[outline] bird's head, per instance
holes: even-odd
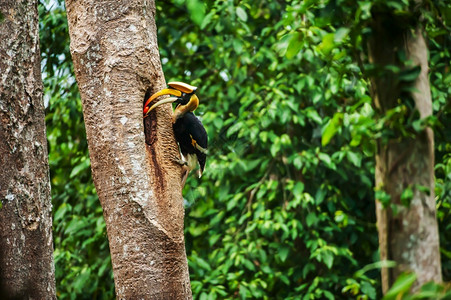
[[[174,121],[186,114],[186,113],[194,111],[199,105],[199,99],[195,94],[197,87],[192,86],[188,84],[181,82],[168,82],[169,88],[164,89],[154,94],[145,102],[144,107],[144,118],[147,117],[150,112],[151,111],[162,104],[169,103],[174,103],[178,104],[174,112]],[[172,95],[176,97],[171,97],[161,100],[150,106],[151,102],[158,97],[165,95]]]

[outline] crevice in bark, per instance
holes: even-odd
[[[159,180],[155,182],[155,187],[157,188],[158,194],[162,195],[163,194],[166,187],[165,182],[165,178],[161,168],[157,159],[155,148],[152,146],[146,146],[147,151],[150,153],[150,156],[152,160],[152,170],[154,178],[158,178]]]
[[[145,140],[146,144],[153,147],[157,140],[157,132],[156,134],[157,126],[157,116],[156,114],[153,110],[144,120],[144,126]]]

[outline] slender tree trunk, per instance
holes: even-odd
[[[386,143],[379,141],[376,159],[376,186],[391,196],[391,207],[384,208],[379,200],[376,204],[381,260],[396,260],[396,267],[382,270],[383,293],[387,291],[399,274],[405,271],[414,271],[418,277],[412,289],[416,290],[423,284],[432,280],[441,282],[441,270],[439,248],[439,241],[434,194],[434,146],[433,131],[428,128],[423,131],[415,134],[414,138],[400,137],[390,140]],[[370,59],[379,69],[390,65],[405,69],[405,62],[400,60],[405,52],[406,59],[421,67],[421,72],[413,84],[414,90],[405,90],[406,85],[396,73],[385,72],[382,76],[374,76],[372,81],[373,95],[376,107],[383,113],[399,104],[398,100],[405,103],[411,99],[422,118],[432,115],[432,106],[428,75],[427,49],[422,29],[408,28],[408,23],[400,20],[393,16],[381,13],[374,15],[373,32],[369,45]],[[405,189],[410,189],[414,192],[409,205],[401,205],[401,195]],[[392,211],[394,206],[398,212]]]
[[[181,184],[182,168],[173,162],[171,158],[179,156],[172,129],[170,105],[165,106],[149,119],[149,132],[145,142],[142,114],[144,94],[148,87],[154,92],[166,86],[158,52],[155,19],[155,3],[150,0],[120,0],[108,1],[86,0],[68,0],[66,4],[71,42],[71,53],[73,58],[76,76],[82,99],[94,182],[103,208],[109,239],[117,299],[191,299],[191,293],[183,230],[184,211]]]
[[[42,98],[42,84],[40,68],[40,61],[37,1],[2,0],[0,4],[0,109],[0,198],[1,202],[0,215],[0,299],[55,299],[55,286],[53,256],[51,203],[47,144],[45,132],[44,109]]]

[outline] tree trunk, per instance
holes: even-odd
[[[381,260],[394,260],[397,264],[395,268],[382,270],[382,282],[383,290],[385,294],[399,274],[406,271],[416,272],[417,278],[412,290],[416,290],[423,284],[432,280],[441,282],[441,270],[439,248],[439,241],[434,194],[434,145],[433,132],[429,127],[421,132],[415,133],[413,138],[399,137],[391,139],[386,143],[378,140],[378,152],[376,158],[376,187],[384,191],[390,196],[391,206],[384,208],[381,202],[377,200],[376,207]],[[405,104],[411,99],[422,118],[432,115],[432,106],[428,75],[427,49],[421,28],[408,28],[408,22],[403,22],[392,15],[382,14],[374,14],[373,30],[369,45],[370,59],[379,69],[390,65],[405,69],[405,63],[399,59],[405,53],[407,60],[411,60],[415,66],[421,66],[421,72],[412,84],[414,91],[405,89],[406,85],[396,73],[386,72],[372,78],[373,97],[376,107],[382,114],[399,105],[398,100]],[[412,189],[413,195],[408,206],[401,204],[401,195],[405,189]],[[393,211],[392,207],[396,207],[397,212]]]
[[[55,288],[52,235],[51,202],[47,144],[45,132],[44,109],[42,98],[42,84],[40,68],[40,61],[37,1],[2,0],[0,4],[0,121],[0,197],[1,201],[0,216],[0,299],[55,299]]]
[[[155,1],[145,0],[124,1],[68,0],[66,3],[75,73],[81,95],[94,181],[104,213],[110,246],[117,299],[192,299],[183,232],[184,211],[181,184],[182,168],[171,159],[180,155],[173,135],[170,105],[164,106],[148,119],[149,131],[145,141],[142,115],[144,94],[148,87],[154,92],[166,86],[158,52],[155,19]]]

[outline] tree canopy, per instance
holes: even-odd
[[[320,1],[219,1],[176,0],[157,2],[156,18],[161,59],[167,81],[182,81],[197,86],[201,105],[196,111],[207,130],[210,141],[206,170],[201,180],[190,175],[184,190],[186,208],[185,233],[193,296],[197,299],[261,298],[270,299],[321,299],[380,299],[380,270],[375,211],[375,198],[386,199],[382,191],[375,189],[374,178],[376,140],[391,138],[397,134],[406,135],[427,125],[434,129],[436,146],[435,185],[444,281],[451,280],[451,173],[450,42],[451,5],[445,0],[426,1],[418,8],[408,0],[376,1],[325,0]],[[42,61],[54,215],[54,234],[57,290],[60,299],[109,299],[115,296],[104,220],[91,178],[90,165],[80,99],[73,73],[64,3],[45,0],[39,7]],[[403,103],[383,115],[373,107],[368,76],[374,67],[368,60],[366,38],[371,32],[368,26],[373,10],[384,10],[400,16],[419,19],[427,34],[433,115],[424,122]],[[415,68],[404,70],[392,68],[391,72],[403,72],[404,81],[413,81],[419,73]]]

